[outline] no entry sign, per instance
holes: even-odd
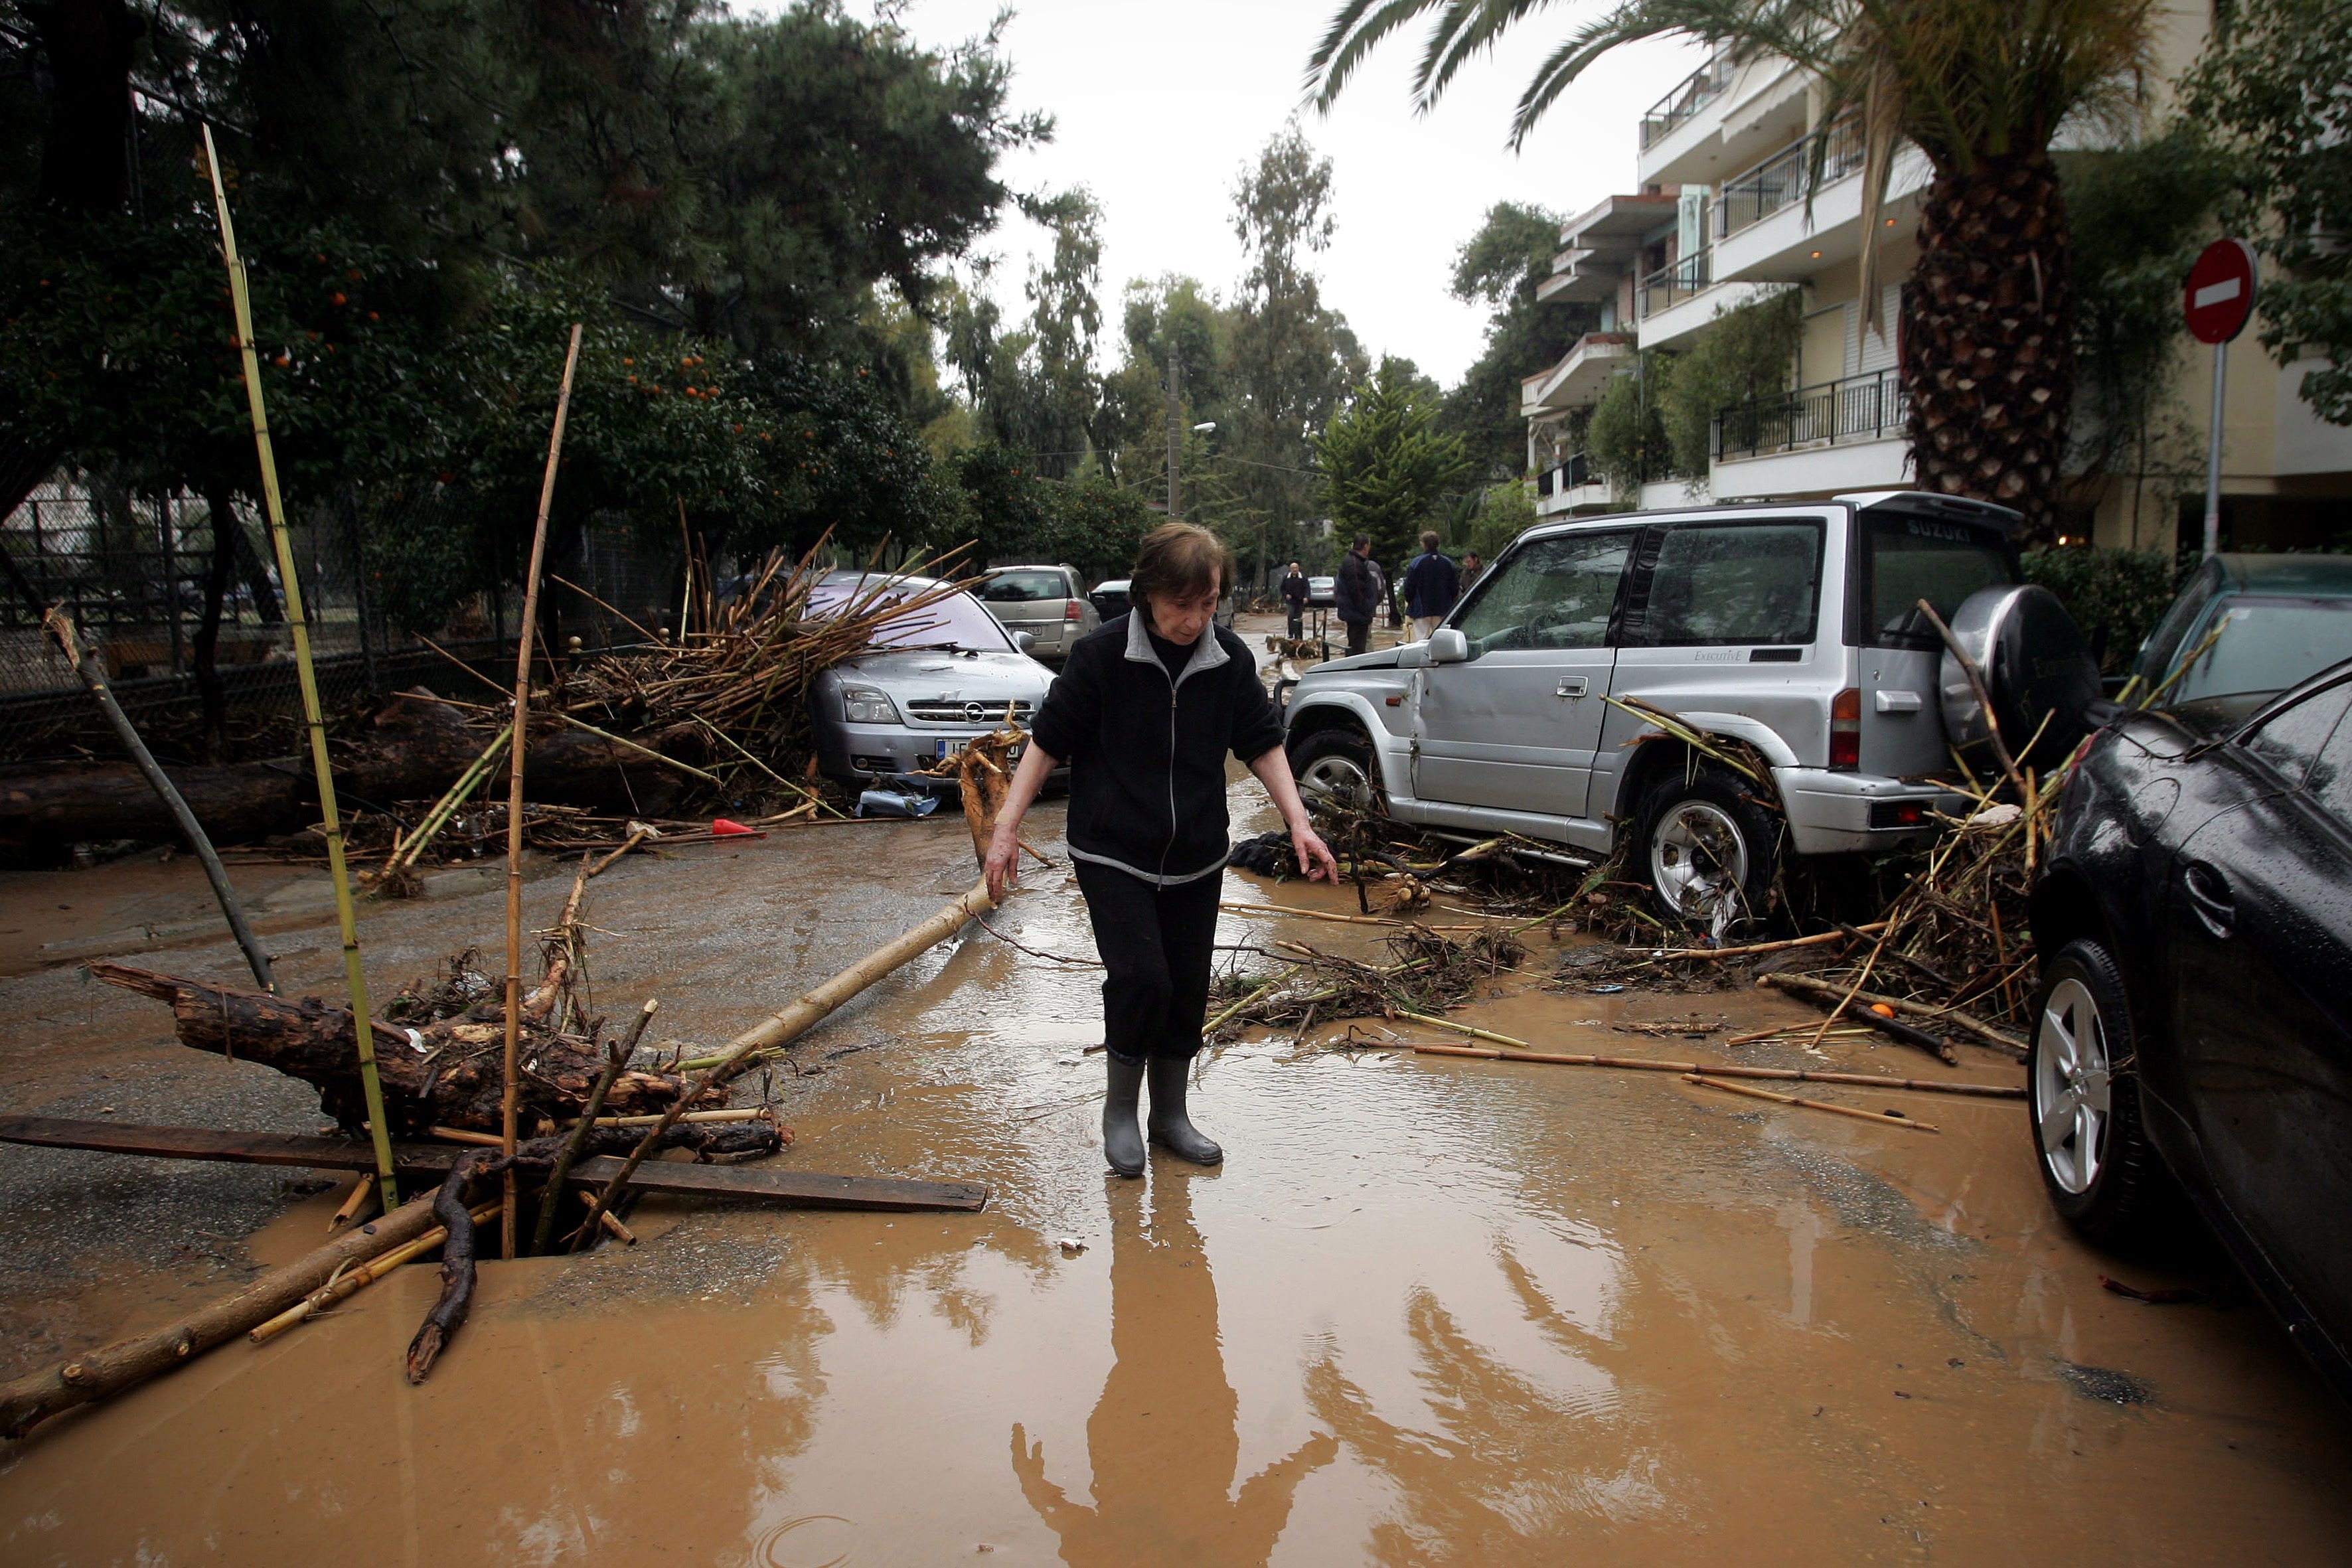
[[[2190,334],[2201,342],[2219,345],[2233,340],[2245,327],[2254,307],[2258,276],[2255,255],[2244,241],[2226,237],[2207,247],[2190,270],[2184,290],[2184,313]]]

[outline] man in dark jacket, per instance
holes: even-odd
[[[1300,639],[1303,634],[1303,616],[1310,597],[1309,584],[1297,562],[1292,562],[1281,584],[1281,595],[1287,607],[1288,624],[1287,637],[1293,641]]]
[[[1433,531],[1421,534],[1422,553],[1408,565],[1403,580],[1407,616],[1412,623],[1413,640],[1425,642],[1458,598],[1460,584],[1455,564],[1438,551],[1439,536]]]
[[[1185,1103],[1190,1060],[1202,1042],[1222,877],[1229,850],[1225,757],[1238,756],[1266,787],[1289,830],[1300,870],[1311,879],[1339,877],[1332,854],[1312,827],[1287,764],[1283,726],[1244,642],[1213,621],[1223,585],[1234,580],[1232,558],[1213,534],[1193,525],[1171,521],[1146,536],[1132,575],[1132,610],[1078,640],[1034,719],[1028,745],[998,814],[983,865],[989,895],[1000,901],[1018,877],[1020,821],[1051,771],[1066,759],[1071,763],[1066,841],[1107,974],[1103,989],[1109,1081],[1103,1127],[1105,1158],[1119,1175],[1142,1175],[1146,1144],[1136,1118],[1146,1074],[1150,1087],[1150,1141],[1194,1163],[1217,1164],[1223,1151],[1191,1123]]]
[[[1334,611],[1347,630],[1349,656],[1368,651],[1370,626],[1380,605],[1381,589],[1370,560],[1370,541],[1368,535],[1359,535],[1339,566],[1335,579]]]

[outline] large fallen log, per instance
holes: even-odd
[[[350,1011],[325,1005],[315,997],[291,998],[191,981],[100,960],[89,965],[91,975],[172,1005],[179,1041],[193,1048],[259,1062],[319,1088],[322,1110],[346,1128],[359,1128],[366,1120]],[[415,1136],[436,1125],[491,1131],[499,1128],[503,1005],[493,999],[445,1020],[410,1029],[376,1023],[377,1058],[389,1126],[394,1136]],[[568,1120],[581,1113],[605,1063],[584,1039],[549,1032],[540,1021],[552,994],[542,990],[522,1009],[528,1039],[520,1093],[526,1120]],[[687,1090],[687,1079],[678,1075],[632,1069],[618,1076],[604,1108],[616,1116],[666,1112]],[[698,1095],[697,1106],[716,1109],[726,1100],[720,1092]]]
[[[172,813],[134,764],[123,761],[0,765],[0,857],[16,863],[58,857],[73,842],[131,839],[161,843],[179,841],[180,829]],[[308,786],[289,763],[259,762],[226,765],[170,767],[166,772],[206,834],[218,843],[236,843],[293,829],[309,820]]]
[[[345,1233],[301,1259],[268,1272],[252,1285],[188,1318],[153,1332],[116,1341],[57,1367],[25,1376],[0,1387],[0,1436],[20,1437],[44,1419],[79,1405],[107,1398],[194,1359],[196,1354],[245,1332],[317,1291],[341,1267],[355,1264],[423,1234],[436,1224],[433,1194],[414,1200],[374,1223]]]

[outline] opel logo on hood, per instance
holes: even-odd
[[[983,722],[987,716],[987,710],[982,704],[977,701],[970,701],[965,704],[963,711],[968,722],[977,724]]]

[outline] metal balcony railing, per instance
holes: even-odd
[[[1857,118],[1847,117],[1800,141],[1723,184],[1716,199],[1714,231],[1718,241],[1802,200],[1808,189],[1816,147],[1821,149],[1820,185],[1824,186],[1861,169],[1864,160],[1864,141]]]
[[[1734,62],[1728,51],[1717,53],[1658,101],[1643,118],[1640,128],[1640,148],[1644,151],[1697,113],[1729,86]]]
[[[1587,454],[1579,452],[1538,473],[1536,482],[1538,498],[1546,498],[1563,493],[1591,482],[1591,478]]]
[[[1689,299],[1711,286],[1712,249],[1702,249],[1655,270],[1642,280],[1639,291],[1639,313],[1643,319]]]
[[[1877,439],[1901,434],[1907,426],[1909,405],[1895,370],[1890,369],[1804,387],[1719,409],[1713,421],[1713,454],[1718,459],[1748,458],[1816,445]]]

